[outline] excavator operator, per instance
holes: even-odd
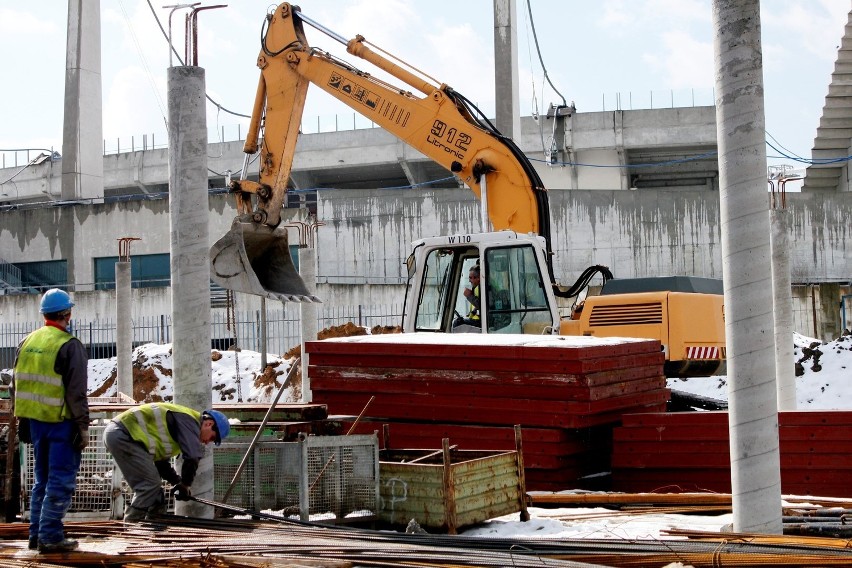
[[[478,265],[474,265],[470,270],[469,275],[469,286],[465,286],[463,294],[470,305],[468,314],[466,318],[458,318],[454,324],[454,327],[464,324],[477,327],[481,327],[481,322],[480,301],[481,297],[480,286],[480,269]]]

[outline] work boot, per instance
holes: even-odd
[[[131,505],[127,509],[123,518],[124,522],[139,522],[144,520],[147,514],[147,510],[140,508],[135,507]]]
[[[38,537],[36,536],[29,536],[28,543],[28,549],[33,550],[37,550],[38,546]]]
[[[145,517],[147,521],[148,520],[152,520],[167,514],[167,504],[163,502],[157,504],[150,507]]]
[[[66,538],[56,543],[50,543],[38,542],[38,551],[41,553],[60,553],[69,552],[77,549],[78,545],[77,540]]]

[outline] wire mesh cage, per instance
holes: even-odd
[[[284,511],[285,516],[298,514],[302,520],[335,520],[340,523],[348,519],[359,520],[376,515],[379,487],[378,441],[376,435],[351,435],[347,436],[303,436],[298,442],[262,441],[255,443],[229,496],[228,503],[247,509]],[[222,500],[249,447],[249,443],[224,443],[216,451],[214,463],[214,491],[216,500]]]
[[[259,441],[252,449],[228,499],[228,504],[251,510],[283,510],[285,515],[299,515],[302,520],[362,519],[376,514],[379,491],[378,441],[376,435],[347,436],[305,436],[297,442]],[[125,503],[130,501],[133,494],[103,443],[106,420],[89,428],[90,443],[83,452],[76,487],[68,514],[69,519],[95,519],[122,518]],[[221,502],[251,444],[233,441],[224,443],[214,450],[214,496]],[[34,461],[32,445],[21,444],[21,509],[24,520],[29,518],[30,494],[34,481]],[[164,481],[164,491],[168,498],[168,509],[173,511],[174,503],[168,491],[169,487]]]

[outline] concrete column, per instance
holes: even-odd
[[[117,392],[133,397],[132,350],[132,343],[131,302],[131,261],[120,261],[115,264],[116,296],[116,356],[117,360],[116,377]]]
[[[517,42],[517,17],[516,0],[494,0],[494,40],[496,119],[495,125],[500,132],[515,141],[519,141],[521,135],[519,101],[518,57]]]
[[[302,403],[308,403],[312,402],[312,393],[310,387],[310,381],[308,373],[308,356],[305,350],[305,341],[316,341],[318,332],[318,304],[311,302],[300,302],[301,338],[301,348],[302,356],[301,363],[302,385]],[[302,246],[299,250],[299,272],[309,294],[316,296],[316,249]]]
[[[774,207],[770,211],[772,265],[772,278],[774,294],[774,323],[775,355],[778,410],[795,410],[797,406],[793,336],[793,317],[792,288],[790,268],[789,225],[789,210],[782,207]]]
[[[759,0],[713,0],[713,9],[718,155],[720,175],[720,218],[726,321],[728,365],[730,441],[734,531],[782,534],[779,440],[775,374],[769,217],[767,209],[765,130]]]
[[[65,89],[63,135],[61,196],[63,200],[90,199],[102,199],[104,195],[103,170],[103,150],[100,3],[84,0],[68,0]]]
[[[182,66],[168,68],[169,168],[169,191],[171,246],[171,291],[172,297],[174,402],[201,411],[211,407],[212,399],[211,361],[210,270],[208,221],[210,216],[208,203],[207,140],[205,105],[205,70],[199,67]],[[208,446],[206,458],[201,460],[192,489],[194,496],[213,500],[213,468],[212,451]],[[189,502],[177,504],[177,514],[213,518],[212,508]]]

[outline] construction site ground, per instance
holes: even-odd
[[[844,537],[804,535],[804,526],[810,527],[812,533],[849,535],[842,520],[849,511],[847,499],[785,499],[784,531],[803,534],[770,535],[694,530],[690,526],[690,514],[730,513],[731,495],[716,494],[626,494],[604,493],[557,494],[531,494],[530,504],[539,507],[566,506],[607,507],[606,513],[590,509],[589,516],[638,516],[666,511],[679,513],[683,526],[665,528],[657,538],[563,538],[451,536],[427,533],[415,525],[405,532],[380,530],[376,527],[332,526],[285,519],[276,520],[268,513],[242,517],[199,519],[170,515],[139,523],[74,521],[66,523],[66,533],[80,542],[78,551],[62,554],[43,554],[27,549],[27,523],[0,524],[0,566],[89,566],[246,567],[250,566],[313,567],[471,567],[475,566],[516,567],[620,567],[829,566],[852,565],[852,541]]]

